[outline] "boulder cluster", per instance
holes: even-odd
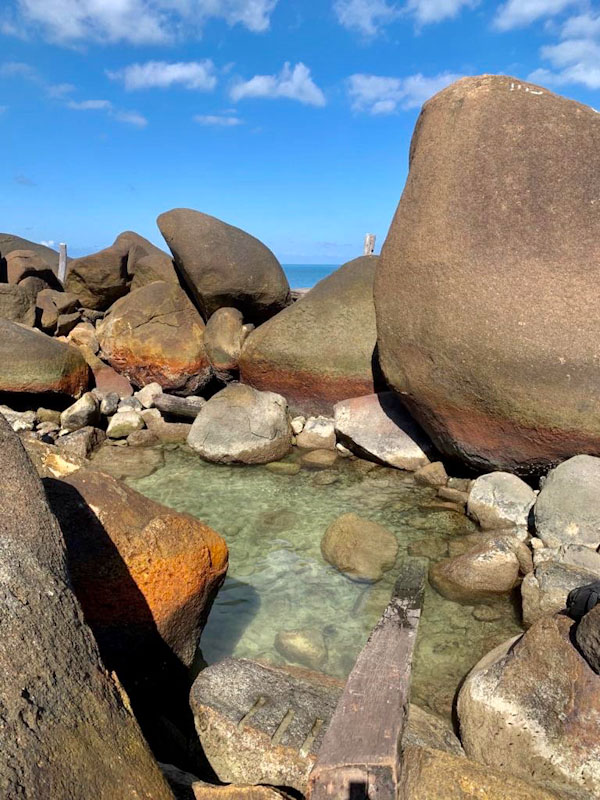
[[[381,255],[357,257],[297,299],[273,253],[252,235],[197,210],[173,209],[157,219],[170,254],[129,230],[100,252],[70,261],[60,281],[57,252],[8,234],[0,234],[0,572],[1,614],[0,795],[9,798],[278,798],[304,793],[324,730],[342,693],[339,683],[317,673],[327,661],[327,644],[310,629],[279,631],[274,646],[294,666],[285,671],[245,659],[230,659],[202,670],[189,693],[200,634],[228,567],[228,546],[219,534],[200,521],[142,497],[121,478],[151,474],[162,463],[164,447],[184,446],[212,464],[263,464],[283,480],[305,468],[315,471],[315,486],[336,482],[335,465],[346,458],[363,470],[409,471],[440,508],[470,517],[478,531],[461,537],[429,569],[430,586],[447,600],[471,607],[476,620],[492,621],[499,601],[512,598],[526,632],[490,651],[464,680],[456,699],[456,731],[414,705],[403,737],[402,799],[436,798],[600,798],[600,381],[597,367],[600,309],[594,298],[600,254],[600,122],[596,111],[514,78],[488,75],[460,80],[425,103],[413,138],[408,180]],[[332,569],[361,584],[378,583],[398,562],[398,536],[367,516],[343,513],[323,532],[321,555]],[[214,772],[210,786],[188,773],[206,760]]]

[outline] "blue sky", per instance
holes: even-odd
[[[154,223],[158,213],[177,206],[193,207],[250,231],[271,247],[282,262],[340,263],[360,253],[365,232],[376,232],[381,247],[405,182],[410,138],[422,101],[460,75],[498,72],[536,81],[583,102],[600,107],[600,3],[587,0],[356,0],[0,0],[0,229],[37,241],[68,241],[72,256],[106,247],[121,230],[133,229],[164,246]]]

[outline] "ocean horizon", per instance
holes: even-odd
[[[339,268],[340,264],[281,264],[288,279],[291,289],[298,289],[311,288],[322,279],[326,277]]]

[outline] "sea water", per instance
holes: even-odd
[[[330,265],[304,264],[283,264],[283,268],[291,288],[294,289],[311,288],[322,279],[328,276],[340,266],[339,264]]]
[[[451,547],[460,546],[460,538],[478,530],[465,516],[442,506],[431,489],[416,486],[410,473],[379,467],[365,475],[359,468],[365,463],[341,459],[325,474],[303,469],[295,476],[274,474],[263,466],[219,466],[206,463],[185,446],[165,451],[163,464],[150,476],[127,479],[130,485],[147,496],[177,510],[187,512],[205,522],[225,538],[231,555],[228,576],[217,596],[201,640],[202,657],[210,664],[227,656],[265,659],[275,664],[287,663],[274,644],[277,632],[302,628],[321,632],[329,653],[322,671],[341,678],[346,677],[369,634],[389,600],[400,563],[408,556],[427,556],[431,562],[447,556]],[[449,601],[427,587],[413,674],[412,700],[444,716],[450,716],[453,699],[462,679],[481,657],[498,644],[521,632],[519,621],[508,598],[496,605],[497,619],[489,623],[473,617],[474,608]],[[396,537],[400,548],[396,566],[373,585],[354,582],[323,560],[319,544],[329,524],[348,511],[386,526]],[[298,451],[287,459],[298,459]]]

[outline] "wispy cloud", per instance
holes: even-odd
[[[269,28],[271,15],[279,0],[13,0],[15,15],[4,24],[18,32],[25,27],[39,31],[50,41],[64,44],[88,41],[112,43],[125,41],[135,45],[148,44],[163,44],[188,36],[198,36],[209,19],[221,19],[231,26],[239,24],[251,31],[259,33]]]
[[[211,60],[207,59],[200,62],[177,62],[151,61],[144,63],[136,63],[117,71],[107,71],[107,75],[113,80],[121,80],[127,90],[135,90],[153,88],[166,88],[178,85],[191,90],[209,91],[215,88],[217,81],[214,64]]]
[[[16,77],[35,82],[41,82],[41,78],[35,68],[28,63],[15,61],[8,61],[0,64],[0,75],[3,77]]]
[[[568,18],[562,25],[558,32],[559,42],[543,46],[540,50],[540,58],[549,65],[535,70],[528,77],[533,82],[556,87],[579,84],[591,90],[600,89],[600,14],[585,13]]]
[[[22,186],[30,187],[34,187],[37,185],[32,179],[27,176],[23,174],[18,174],[14,176],[14,182]]]
[[[408,0],[406,7],[407,12],[411,13],[418,25],[425,25],[439,22],[456,17],[463,9],[474,8],[479,4],[479,0]]]
[[[243,120],[236,116],[230,115],[194,115],[194,121],[202,126],[223,127],[236,127],[243,124]]]
[[[327,105],[324,93],[313,81],[309,68],[300,62],[293,67],[286,61],[280,73],[273,75],[257,75],[247,81],[238,82],[230,89],[230,97],[236,102],[245,98],[267,98],[271,99],[284,98],[295,100],[304,104],[320,107]]]
[[[91,100],[77,101],[70,101],[66,103],[67,107],[73,110],[87,111],[91,110],[96,111],[94,110],[107,111],[112,110],[113,107],[111,101],[100,99],[89,99]]]
[[[116,111],[112,114],[117,121],[140,128],[145,128],[148,124],[148,119],[139,113],[134,111]]]
[[[579,5],[581,0],[508,0],[499,7],[494,22],[497,29],[504,31],[529,25],[538,20],[554,16],[575,5]]]
[[[428,99],[439,91],[460,78],[459,74],[445,72],[431,77],[426,77],[420,73],[402,78],[380,76],[365,74],[353,74],[348,80],[348,91],[351,101],[353,110],[374,115],[382,115],[395,113],[399,110],[407,110],[419,107]]]
[[[375,36],[385,25],[399,18],[403,14],[397,5],[391,5],[385,0],[334,0],[333,9],[340,24],[348,29],[357,31],[369,37]]]

